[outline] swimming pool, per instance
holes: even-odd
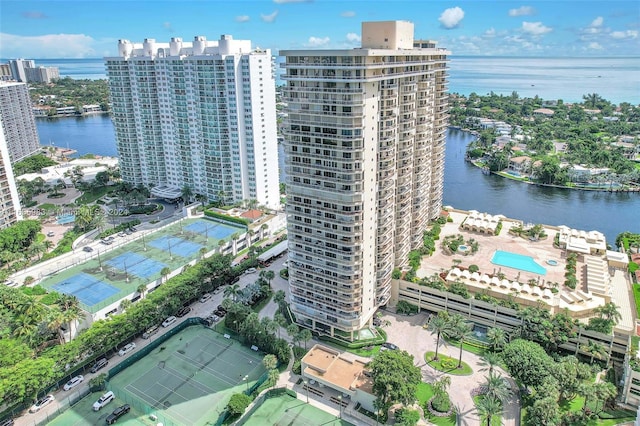
[[[541,275],[546,275],[547,270],[543,267],[534,261],[532,257],[509,252],[498,250],[497,249],[491,260],[491,263],[498,265],[512,268]]]
[[[64,215],[57,216],[57,223],[60,224],[66,224],[73,223],[75,220],[75,215],[73,214],[62,214]]]

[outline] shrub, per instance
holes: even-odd
[[[398,268],[394,268],[392,272],[392,279],[400,279],[402,275],[402,273],[400,269]]]
[[[451,408],[450,400],[447,394],[443,392],[439,392],[431,401],[431,405],[433,409],[439,412],[444,413],[448,412]],[[456,364],[454,360],[454,366],[451,368],[455,368]]]
[[[402,314],[414,314],[418,312],[418,307],[407,302],[402,300],[397,303],[396,308],[397,313]]]
[[[232,416],[239,415],[243,413],[251,402],[251,397],[243,393],[237,393],[232,395],[226,408]]]
[[[470,271],[468,272],[474,273],[472,272],[477,272],[479,271],[479,267],[477,265],[473,264],[471,265],[470,265],[468,269]]]
[[[231,216],[222,214],[209,210],[205,210],[204,214],[207,216],[225,221],[236,223],[243,225],[248,226],[250,222],[248,219]]]

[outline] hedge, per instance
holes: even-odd
[[[222,214],[209,210],[205,210],[204,214],[209,217],[239,224],[246,226],[247,226],[251,223],[248,219],[235,217]]]
[[[124,231],[140,224],[141,220],[135,219],[134,220],[122,223],[113,228],[104,231],[98,235],[98,238],[104,238],[117,233]]]

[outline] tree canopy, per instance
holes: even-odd
[[[409,405],[415,402],[417,386],[421,381],[421,373],[420,368],[414,365],[414,357],[405,351],[395,350],[388,350],[379,353],[369,365],[373,378],[373,392],[376,397],[376,407],[385,411],[394,403],[401,403],[405,405]]]

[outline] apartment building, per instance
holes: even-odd
[[[35,68],[35,61],[33,60],[18,59],[8,60],[8,62],[11,72],[13,79],[19,82],[28,82],[25,69],[30,68]]]
[[[47,67],[37,66],[39,67],[27,68],[24,69],[27,80],[29,82],[49,83],[55,80],[60,78],[59,69],[58,67]]]
[[[31,102],[27,86],[25,83],[0,81],[0,116],[2,120],[2,131],[7,146],[9,159],[12,164],[34,154],[40,150],[40,143]]]
[[[0,132],[0,229],[5,228],[9,226],[22,218],[21,214],[19,198],[12,169],[9,152],[4,132]],[[3,124],[3,118],[0,114],[0,124]]]
[[[235,40],[227,34],[215,42],[198,35],[192,42],[185,42],[180,38],[172,38],[168,44],[149,39],[140,44],[121,39],[118,44],[118,56],[105,58],[112,105],[112,112],[122,177],[127,182],[153,187],[152,193],[163,198],[178,198],[185,186],[211,200],[222,199],[228,203],[251,199],[272,208],[279,207],[279,194],[275,99],[275,82],[271,52],[267,49],[252,48],[250,40]]]
[[[389,302],[393,268],[407,269],[409,251],[423,245],[422,237],[429,221],[439,215],[442,206],[445,136],[448,114],[447,81],[447,50],[436,48],[433,42],[414,40],[414,24],[404,21],[362,23],[362,48],[331,50],[281,50],[286,59],[283,79],[287,82],[283,100],[288,103],[283,133],[286,153],[289,266],[292,310],[301,324],[318,332],[353,340],[358,338],[358,332],[369,324],[377,308]]]

